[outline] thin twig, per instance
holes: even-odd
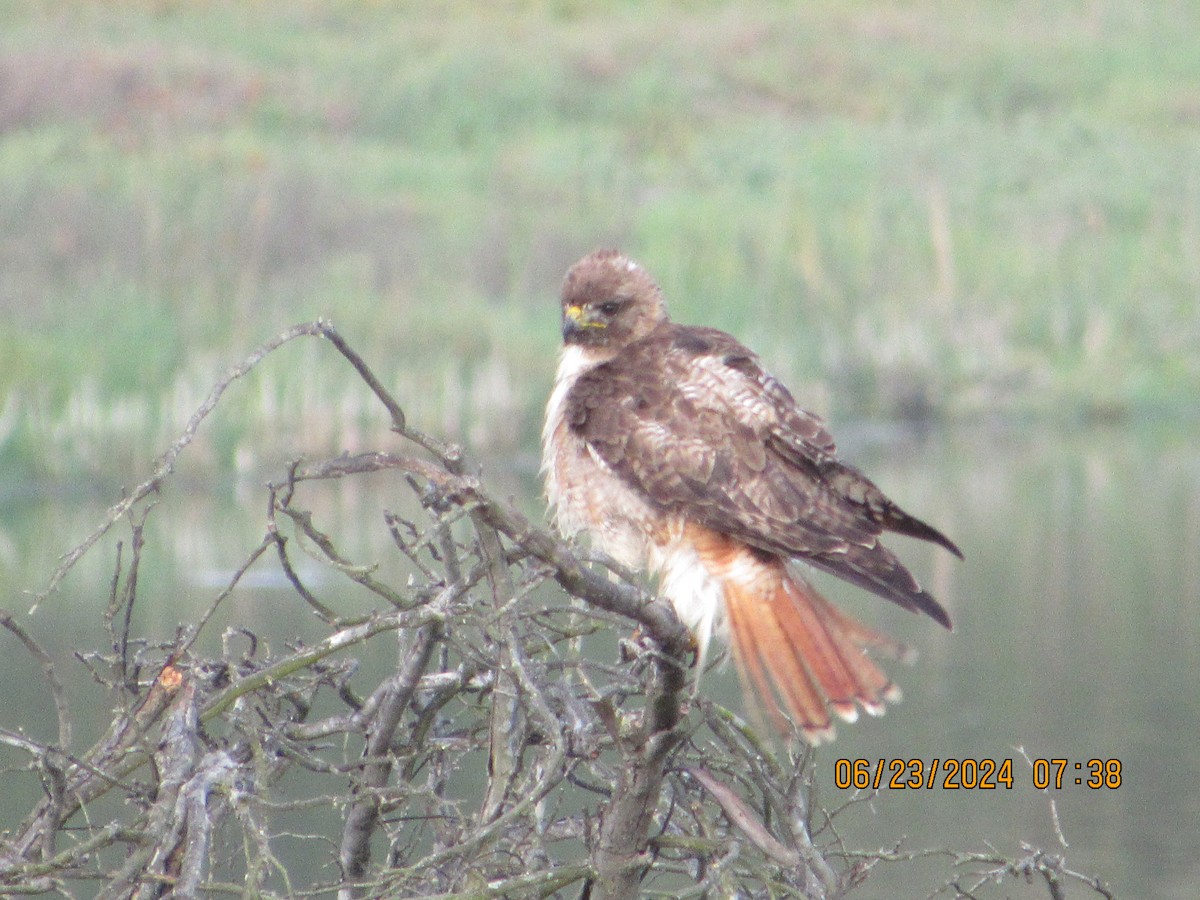
[[[109,529],[143,499],[159,489],[164,480],[173,472],[180,455],[192,442],[201,424],[215,408],[223,395],[233,382],[249,374],[272,352],[297,337],[322,335],[325,323],[318,321],[293,326],[262,345],[250,354],[239,364],[230,368],[214,386],[207,397],[193,414],[174,443],[157,461],[151,476],[137,486],[120,501],[111,507],[98,527],[64,556],[44,589],[36,594],[29,612],[33,614],[47,597],[56,590],[73,567]]]
[[[63,686],[56,673],[54,662],[26,630],[19,625],[8,610],[0,609],[0,625],[12,633],[37,661],[50,689],[56,712],[58,725],[58,747],[65,750],[70,746],[72,733],[70,713]]]

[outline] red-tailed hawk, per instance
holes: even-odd
[[[568,536],[587,531],[595,547],[631,569],[647,569],[696,639],[700,668],[712,637],[728,638],[744,685],[782,728],[788,716],[812,744],[833,737],[830,709],[848,722],[857,718],[857,706],[876,716],[900,693],[864,651],[868,646],[896,647],[834,607],[789,567],[793,559],[823,569],[951,628],[948,614],[878,539],[885,529],[935,542],[961,558],[961,551],[945,535],[902,511],[860,472],[838,460],[834,442],[821,419],[799,408],[786,388],[764,370],[757,356],[721,330],[672,323],[657,284],[641,266],[614,250],[599,250],[569,269],[562,288],[563,352],[547,410],[543,436],[545,484],[558,528]]]

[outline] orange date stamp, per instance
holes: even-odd
[[[873,789],[1012,790],[1016,782],[1013,759],[969,758],[893,759],[838,758],[834,766],[834,787],[841,789]],[[1073,784],[1097,790],[1120,788],[1122,781],[1122,763],[1118,758],[1077,761],[1061,758],[1043,759],[1029,759],[1030,785],[1039,790],[1062,789]]]

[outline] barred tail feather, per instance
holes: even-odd
[[[782,731],[790,718],[809,743],[816,744],[832,739],[835,731],[830,711],[847,722],[857,719],[859,705],[870,715],[882,715],[886,703],[900,700],[900,691],[864,651],[869,646],[901,657],[906,653],[902,645],[861,625],[821,596],[815,589],[779,563],[769,567],[772,577],[764,584],[764,572],[750,582],[730,577],[725,584],[725,609],[736,663],[746,690]]]

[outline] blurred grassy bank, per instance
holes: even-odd
[[[1200,370],[1200,5],[1119,0],[1039,5],[999,2],[669,4],[660,2],[164,3],[0,5],[0,460],[11,474],[141,471],[180,428],[219,373],[285,324],[327,314],[394,388],[415,422],[491,451],[530,445],[536,433],[557,347],[555,295],[563,269],[598,244],[620,244],[660,277],[678,319],[727,327],[757,348],[805,404],[833,417],[1115,416],[1197,414]],[[325,347],[290,347],[237,392],[202,438],[199,465],[250,465],[274,453],[335,451],[377,441],[385,424],[349,371]]]

